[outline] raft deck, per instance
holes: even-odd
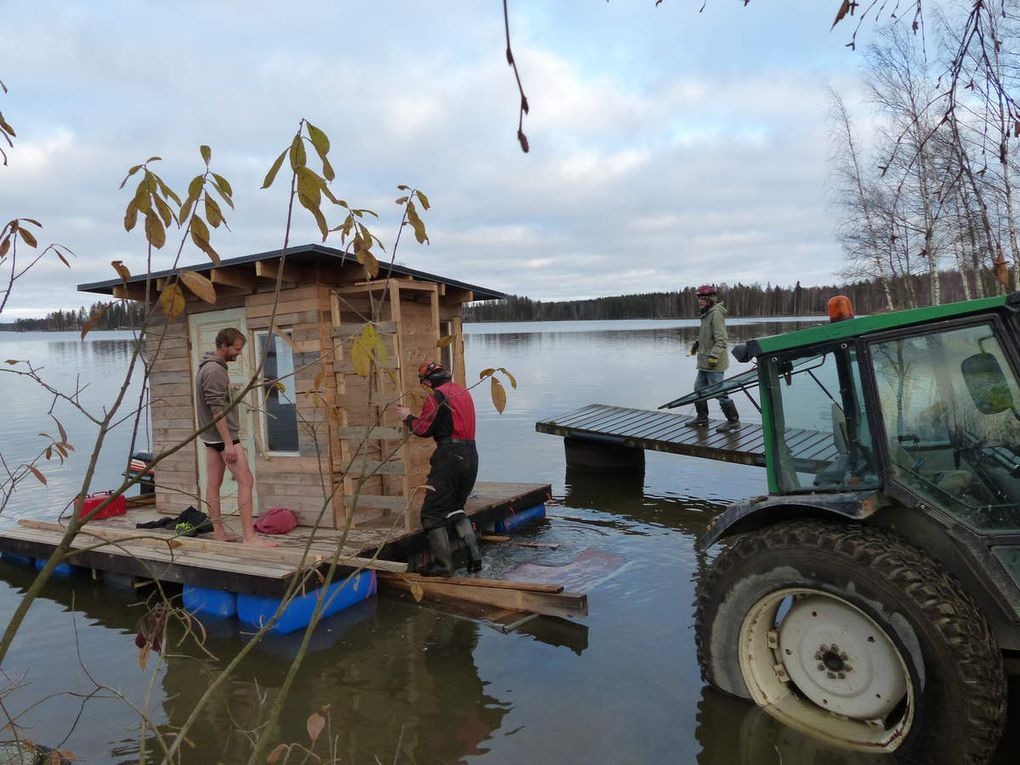
[[[725,421],[710,420],[708,427],[691,428],[685,424],[694,417],[658,410],[646,410],[599,404],[592,404],[550,419],[537,422],[535,427],[538,432],[610,446],[656,451],[764,467],[766,463],[764,430],[760,423],[742,422],[738,430],[717,434],[714,429]],[[832,434],[808,429],[788,429],[785,442],[792,452],[793,463],[799,471],[813,472],[836,460],[837,452]]]
[[[133,498],[126,514],[88,522],[72,545],[76,552],[65,562],[95,571],[256,595],[281,596],[294,578],[306,576],[312,568],[324,572],[339,548],[338,564],[345,572],[359,567],[392,572],[407,571],[408,565],[428,547],[422,531],[404,531],[402,516],[395,516],[393,526],[376,525],[351,529],[344,538],[343,530],[299,526],[288,534],[271,538],[279,545],[274,548],[256,548],[231,542],[216,541],[208,534],[197,537],[183,537],[168,529],[137,529],[136,524],[167,517],[142,504],[143,498]],[[545,502],[552,488],[547,484],[478,483],[465,508],[472,520],[482,527]],[[48,559],[63,537],[67,522],[21,519],[16,526],[0,529],[0,551],[25,558]],[[309,588],[317,586],[317,576],[309,579]],[[236,519],[227,519],[228,529]]]

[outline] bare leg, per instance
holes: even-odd
[[[207,472],[207,478],[205,490],[205,495],[208,507],[208,512],[213,528],[214,538],[221,541],[229,541],[222,519],[221,512],[220,492],[225,472],[225,465],[222,455],[213,448],[204,447]]]
[[[232,464],[228,463],[227,468],[231,470],[238,487],[238,508],[241,519],[244,543],[261,547],[273,547],[277,545],[258,536],[254,526],[253,513],[253,489],[254,479],[249,466],[246,454],[241,446],[237,444],[237,460]]]

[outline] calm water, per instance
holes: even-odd
[[[478,396],[481,480],[552,484],[550,520],[523,533],[524,539],[560,545],[557,550],[505,546],[487,548],[487,571],[496,575],[523,563],[563,564],[582,554],[616,558],[619,566],[589,590],[590,617],[579,623],[540,618],[524,632],[505,635],[471,620],[397,600],[381,599],[361,605],[322,624],[277,731],[277,741],[306,743],[305,720],[326,704],[342,763],[552,763],[851,764],[892,761],[830,751],[774,723],[755,709],[703,687],[695,661],[691,606],[695,582],[705,561],[693,549],[694,540],[725,503],[764,492],[763,470],[649,453],[644,477],[628,480],[565,471],[561,439],[534,432],[534,422],[594,402],[653,408],[689,390],[695,370],[688,352],[696,327],[694,321],[469,325],[466,346],[470,380],[485,367],[507,367],[520,381],[502,417],[493,410],[482,387]],[[156,673],[141,671],[133,638],[140,611],[135,593],[77,579],[52,583],[33,608],[4,669],[19,688],[1,700],[8,710],[24,710],[22,736],[72,750],[81,761],[127,763],[139,761],[138,719],[120,696],[145,709],[152,723],[168,731],[183,721],[212,677],[246,640],[234,621],[207,620],[209,657],[189,645],[173,649]],[[243,731],[256,728],[276,695],[300,638],[290,636],[264,641],[224,688],[197,729],[183,760],[196,763],[245,761],[247,750]],[[93,333],[83,345],[74,334],[0,334],[0,360],[31,358],[61,388],[80,386],[82,403],[98,407],[111,400],[131,352],[127,333]],[[91,437],[87,420],[59,402],[54,409],[78,449],[63,468],[47,468],[48,487],[26,486],[6,512],[7,522],[20,515],[51,517],[76,493]],[[44,417],[52,399],[32,385],[7,375],[3,451],[6,457],[30,455],[42,431],[56,432]],[[129,452],[130,429],[125,425],[104,452],[93,488],[113,486]],[[10,613],[33,573],[0,563],[0,618]],[[1013,684],[1011,730],[996,762],[1013,764],[1020,756],[1020,694]],[[794,324],[730,321],[737,341],[794,328]],[[748,419],[757,415],[747,401],[736,400]]]

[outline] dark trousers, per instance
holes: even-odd
[[[448,518],[451,513],[463,509],[476,481],[478,466],[478,454],[474,443],[452,442],[448,441],[439,443],[430,460],[430,472],[426,482],[432,489],[427,491],[421,511],[421,522],[425,530],[445,526],[453,520]]]

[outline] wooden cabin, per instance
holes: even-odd
[[[350,517],[353,527],[392,527],[399,532],[419,528],[418,514],[433,443],[430,439],[404,439],[404,430],[392,409],[400,394],[418,388],[417,367],[431,357],[447,365],[457,383],[466,383],[461,310],[466,302],[502,298],[499,292],[395,265],[381,265],[378,277],[369,279],[362,265],[340,250],[314,244],[288,250],[285,260],[279,250],[178,269],[205,275],[216,288],[216,304],[205,303],[185,289],[185,311],[172,322],[160,314],[145,335],[152,448],[156,454],[190,437],[195,431],[194,380],[200,358],[214,347],[214,337],[221,328],[236,327],[248,337],[244,354],[229,366],[232,384],[240,391],[252,377],[259,357],[268,348],[260,386],[249,391],[240,409],[241,437],[255,476],[255,514],[280,506],[294,510],[303,525],[343,528]],[[194,440],[158,464],[156,502],[159,511],[175,515],[190,505],[200,505],[205,481],[205,462]],[[350,354],[354,340],[370,322],[384,341],[387,359],[366,376],[357,372]],[[79,290],[144,301],[145,276],[80,285]],[[236,508],[236,491],[228,475],[221,492],[225,514]],[[177,277],[170,270],[152,275],[153,294],[161,291]],[[269,330],[277,278],[283,275],[272,335]],[[454,340],[439,349],[438,339],[449,336]]]

